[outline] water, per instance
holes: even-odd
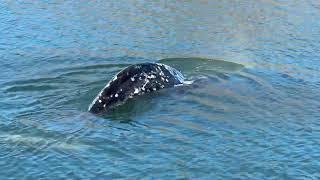
[[[320,97],[320,53],[320,24],[318,18],[320,14],[320,4],[317,0],[296,1],[261,0],[257,1],[161,1],[157,2],[141,1],[14,1],[2,0],[0,4],[0,108],[0,179],[37,179],[41,178],[56,179],[64,178],[79,179],[111,178],[202,179],[320,179],[320,157]],[[193,83],[189,85],[161,91],[136,98],[102,116],[95,116],[85,111],[94,97],[112,76],[128,65],[142,62],[160,62],[176,67]]]

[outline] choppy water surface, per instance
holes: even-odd
[[[222,179],[229,178],[256,179],[320,179],[320,97],[320,40],[320,4],[317,0],[295,1],[262,0],[256,1],[163,1],[157,2],[137,1],[9,1],[0,1],[0,108],[0,179],[47,178],[53,179],[62,178],[178,178]],[[86,112],[88,105],[100,90],[113,75],[128,65],[143,62],[160,62],[178,68],[193,84],[160,91],[136,98],[101,117]]]

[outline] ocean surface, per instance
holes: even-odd
[[[26,1],[0,0],[0,179],[194,179],[320,179],[320,2],[316,0],[295,1],[273,0],[231,0],[146,1],[142,0],[86,1],[82,0]],[[100,117],[87,112],[88,106],[96,95],[117,72],[129,65],[143,62],[159,62],[170,65],[181,71],[191,84],[159,91],[135,98]]]

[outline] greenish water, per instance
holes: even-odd
[[[38,1],[32,2],[4,0],[0,2],[0,172],[0,179],[109,179],[113,178],[148,179],[320,179],[320,157],[320,89],[320,40],[319,24],[320,4],[317,0],[295,1],[261,0],[257,1],[161,1],[157,2],[141,1]],[[100,117],[86,112],[93,98],[117,72],[131,64],[143,62],[159,62],[170,65],[180,70],[192,84],[160,91],[136,98]]]

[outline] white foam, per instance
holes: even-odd
[[[182,84],[189,85],[194,83],[194,80],[186,80],[182,82],[184,83]]]
[[[71,143],[61,142],[56,139],[48,138],[37,136],[29,136],[17,134],[0,134],[0,139],[10,143],[22,143],[26,145],[31,146],[38,147],[40,143],[41,144],[44,146],[47,146],[53,148],[65,149],[74,150],[80,150],[84,148],[89,148],[90,146],[84,144],[76,143]]]

